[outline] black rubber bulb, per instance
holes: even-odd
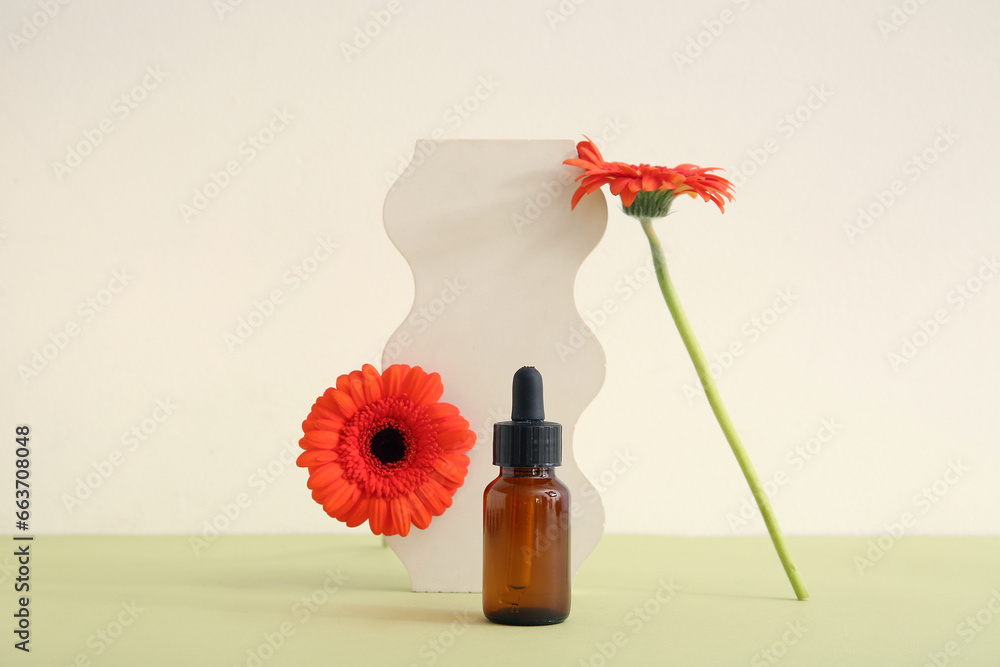
[[[542,375],[534,367],[526,366],[521,368],[514,374],[511,421],[543,421],[545,417],[544,409]]]

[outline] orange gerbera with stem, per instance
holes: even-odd
[[[795,565],[767,495],[722,400],[710,370],[710,366],[682,307],[669,274],[662,245],[653,227],[653,220],[667,215],[674,198],[680,194],[699,196],[705,201],[712,201],[723,213],[726,200],[732,201],[732,184],[726,179],[711,173],[716,168],[702,168],[686,163],[673,168],[605,161],[599,150],[589,139],[577,143],[578,158],[564,160],[565,164],[576,166],[586,170],[576,179],[583,181],[571,201],[573,209],[583,196],[607,184],[612,194],[621,196],[625,213],[638,219],[649,242],[659,286],[705,391],[706,397],[745,477],[757,503],[779,557],[797,597],[804,600],[809,596],[804,583]]]
[[[699,196],[706,201],[713,201],[723,213],[726,200],[732,201],[732,184],[727,179],[711,173],[718,168],[704,168],[691,164],[682,164],[675,167],[654,166],[647,164],[634,165],[621,162],[607,162],[590,138],[577,144],[578,158],[568,159],[564,163],[582,168],[586,171],[575,180],[583,181],[572,198],[573,209],[583,196],[607,184],[612,194],[621,197],[625,212],[636,217],[661,217],[666,214],[673,197],[680,194]]]
[[[299,442],[304,451],[296,462],[309,470],[308,486],[315,501],[331,516],[354,528],[367,520],[373,534],[407,535],[412,525],[424,529],[451,505],[454,492],[463,484],[470,460],[465,454],[474,444],[475,436],[455,405],[439,402],[444,390],[439,375],[405,365],[392,365],[381,374],[367,363],[362,370],[343,375],[316,401],[302,427],[305,435]]]

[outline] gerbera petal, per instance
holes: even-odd
[[[319,489],[328,485],[341,478],[344,473],[343,469],[338,463],[327,463],[311,470],[309,479],[306,486],[311,489]]]
[[[325,396],[321,396],[317,400],[309,414],[309,419],[321,418],[336,421],[342,424],[344,420],[343,416],[339,414],[333,402]]]
[[[323,506],[326,500],[332,492],[334,490],[330,487],[323,487],[325,488],[312,490],[311,496],[313,500],[321,506]]]
[[[424,504],[415,492],[411,492],[408,497],[410,508],[411,517],[414,525],[421,529],[426,529],[429,525],[432,519],[432,515]]]
[[[439,373],[431,373],[424,376],[422,380],[416,387],[411,390],[410,399],[416,403],[427,404],[432,404],[438,401],[443,393],[443,387]]]
[[[464,479],[467,471],[462,469],[455,463],[443,457],[438,459],[434,463],[434,469],[449,481],[457,483],[461,483]]]
[[[459,411],[457,407],[449,403],[436,403],[427,407],[427,417],[435,421],[445,419],[459,414]]]
[[[464,443],[470,448],[475,444],[476,438],[476,434],[470,428],[468,423],[462,417],[454,417],[444,421],[438,422],[439,443],[442,436],[448,435],[449,443],[453,445],[463,443],[462,439],[450,434],[456,431],[464,434]],[[445,448],[444,443],[441,448]],[[456,448],[453,446],[448,449]]]
[[[297,457],[296,462],[297,466],[307,468],[318,464],[336,460],[338,457],[336,453],[327,449],[310,449],[303,452]]]
[[[353,371],[348,375],[349,380],[348,385],[350,393],[352,398],[358,406],[362,406],[368,403],[365,396],[364,387],[363,375],[361,371]]]
[[[340,390],[335,390],[330,393],[330,398],[333,402],[338,412],[348,420],[357,412],[358,407],[348,393]]]
[[[390,503],[390,509],[392,522],[399,535],[404,536],[408,534],[410,526],[410,513],[407,500],[400,498],[395,498]]]
[[[581,185],[588,193],[596,190],[612,180],[612,177],[605,175],[586,175],[582,180]]]
[[[389,531],[392,529],[388,505],[385,499],[380,497],[373,497],[370,503],[369,524],[373,533],[378,534],[395,534]]]
[[[357,527],[369,519],[369,513],[370,501],[368,497],[362,495],[352,506],[342,513],[341,520],[349,527]]]
[[[321,418],[312,420],[312,427],[308,430],[317,431],[322,431],[336,435],[343,428],[343,422],[336,420],[331,420]]]
[[[658,190],[660,186],[661,180],[658,176],[652,173],[645,173],[642,178],[642,190],[651,192]]]
[[[398,364],[390,366],[382,375],[383,396],[393,396],[399,394],[403,377],[409,369],[409,366]]]
[[[331,516],[336,516],[338,510],[344,505],[351,500],[352,495],[357,492],[357,488],[351,484],[341,484],[326,487],[329,492],[326,496],[323,505],[324,510]]]
[[[375,497],[369,497],[368,520],[369,528],[373,534],[379,535],[383,534],[384,530],[381,513],[380,515],[377,511],[377,506],[380,499]]]
[[[382,387],[380,382],[378,372],[371,364],[365,364],[362,371],[363,384],[365,403],[372,403],[382,398]]]
[[[582,141],[577,144],[578,155],[582,158],[597,164],[604,164],[605,161],[600,151],[590,138],[585,136],[587,141]]]
[[[313,497],[318,497],[322,499],[323,507],[329,515],[333,516],[333,512],[329,511],[331,507],[338,507],[356,491],[357,487],[346,481],[340,484],[314,484],[310,487],[313,491]],[[311,476],[308,481],[312,482],[313,478]]]
[[[450,450],[442,453],[442,458],[446,459],[456,466],[461,469],[461,474],[465,475],[468,471],[467,470],[470,460],[468,456],[463,452],[455,450]]]
[[[623,177],[616,179],[610,183],[609,189],[613,195],[620,195],[624,191],[625,191],[632,179]]]
[[[576,166],[586,170],[589,170],[598,166],[592,161],[587,159],[577,158],[572,159],[567,159],[562,163],[571,166]]]
[[[426,372],[418,365],[409,369],[403,378],[400,389],[400,394],[408,397],[412,400],[416,400],[412,397],[421,389],[424,380],[427,376]]]
[[[444,512],[450,504],[450,496],[444,489],[437,480],[429,477],[424,484],[414,490],[414,492],[433,516],[438,516]]]
[[[454,429],[455,430],[440,431],[438,437],[438,441],[443,450],[458,450],[465,451],[471,448],[475,441],[476,435],[467,429],[462,430]]]
[[[340,435],[336,432],[321,430],[310,430],[305,432],[304,437],[299,441],[303,448],[321,449],[325,449],[329,450],[334,448],[340,443]]]
[[[621,162],[613,162],[615,163],[610,163],[609,168],[622,176],[635,177],[639,177],[641,167],[637,165],[633,165]]]

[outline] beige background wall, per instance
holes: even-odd
[[[381,202],[418,138],[576,138],[585,132],[599,141],[609,159],[723,167],[739,188],[726,214],[685,199],[661,226],[677,287],[704,346],[718,365],[720,387],[762,477],[772,481],[775,508],[788,534],[879,534],[909,513],[912,533],[1000,534],[996,411],[1000,314],[1000,233],[995,212],[1000,9],[991,2],[556,2],[276,2],[272,0],[98,3],[18,0],[0,9],[0,312],[2,316],[0,497],[11,497],[14,425],[31,424],[37,532],[195,533],[213,521],[233,532],[338,531],[305,490],[305,473],[291,465],[301,422],[314,398],[341,374],[374,360],[412,303],[412,276],[381,228]],[[699,535],[761,534],[763,523],[743,506],[750,498],[649,272],[638,224],[612,209],[608,234],[578,276],[577,303],[607,351],[608,382],[579,424],[576,443],[582,468],[603,488],[610,531]]]

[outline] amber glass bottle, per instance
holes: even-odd
[[[514,375],[512,419],[494,426],[494,464],[500,466],[500,475],[487,486],[484,495],[484,555],[483,606],[485,617],[494,622],[515,625],[539,625],[559,623],[566,619],[570,610],[570,493],[555,475],[555,467],[561,465],[561,425],[544,420],[541,376],[535,368],[524,367]]]

